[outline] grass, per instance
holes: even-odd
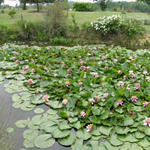
[[[22,15],[24,20],[35,22],[38,22],[44,20],[44,16],[43,12],[37,13],[35,9],[30,9],[23,11],[25,10],[20,9],[16,9],[17,12],[14,18],[10,18],[8,15],[8,13],[9,9],[5,9],[5,13],[0,13],[0,24],[8,26],[10,26],[14,24],[19,20],[21,19],[21,15]],[[81,25],[86,22],[90,22],[95,20],[97,18],[103,16],[109,16],[115,14],[121,14],[121,12],[115,12],[109,11],[101,12],[103,11],[89,12],[79,12],[69,11],[69,16],[68,18],[70,23],[72,18],[71,15],[74,14],[75,14],[75,17],[78,24]],[[146,19],[150,20],[150,14],[146,13],[133,12],[129,13],[124,14],[128,17],[138,18],[143,20]],[[145,26],[148,31],[150,31],[150,24],[149,26]]]

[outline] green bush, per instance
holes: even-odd
[[[105,0],[101,0],[103,1],[100,1],[100,7],[102,11],[105,11],[107,8],[107,4]]]
[[[74,5],[72,6],[75,11],[93,11],[94,9],[94,5],[91,3],[80,2],[76,2],[72,4]]]
[[[16,10],[15,9],[11,9],[8,11],[8,15],[12,18],[14,18],[15,14],[16,14]]]
[[[66,34],[67,17],[64,12],[64,6],[60,3],[58,2],[47,6],[46,10],[44,16],[45,14],[45,23],[48,33],[52,35],[53,36],[65,36]]]

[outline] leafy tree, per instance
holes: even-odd
[[[1,3],[5,2],[3,1],[5,0],[0,0],[0,5],[1,7]]]
[[[137,0],[139,1],[146,2],[148,4],[150,4],[150,0]]]
[[[107,3],[106,0],[100,0],[99,4],[100,2],[100,7],[102,11],[105,11],[107,7]]]

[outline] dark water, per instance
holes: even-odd
[[[24,120],[28,118],[29,117],[31,117],[36,114],[32,111],[23,111],[19,109],[16,109],[12,107],[12,99],[11,101],[12,94],[7,93],[4,88],[3,85],[5,84],[0,84],[0,127],[4,127],[3,128],[4,131],[7,127],[11,127],[14,128],[14,132],[9,135],[10,137],[11,135],[11,141],[6,141],[6,142],[9,146],[9,143],[7,142],[9,142],[13,145],[10,147],[14,148],[11,150],[21,150],[19,149],[24,148],[23,144],[24,139],[23,138],[22,134],[24,130],[25,129],[20,129],[15,126],[14,123],[18,120]],[[39,149],[42,150],[71,150],[71,148],[62,147],[56,142],[53,147],[46,149]],[[40,150],[37,148],[25,148],[27,150]],[[42,108],[47,109],[47,108],[43,106]],[[7,140],[7,138],[5,139]],[[7,145],[6,146],[7,148]]]

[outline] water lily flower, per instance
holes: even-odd
[[[54,76],[55,77],[57,77],[59,75],[55,73]]]
[[[93,124],[88,124],[90,125],[86,125],[88,126],[86,127],[88,132],[90,132],[92,130]]]
[[[123,104],[123,101],[120,99],[118,99],[117,102],[120,106],[121,105]]]
[[[96,102],[95,101],[93,98],[90,98],[89,101],[92,105]]]
[[[32,72],[35,73],[36,72],[35,69],[32,69]]]
[[[116,62],[119,60],[115,59],[112,61]]]
[[[132,78],[136,75],[132,72],[134,71],[129,71],[130,78],[131,76]]]
[[[106,98],[107,98],[109,94],[108,93],[104,93],[103,97]]]
[[[68,99],[63,99],[62,104],[66,105],[68,103]]]
[[[149,76],[145,78],[148,79],[146,80],[150,81],[150,76]]]
[[[129,111],[128,109],[129,114],[133,115],[134,113],[134,111]]]
[[[143,120],[144,124],[145,125],[146,125],[150,126],[150,118],[145,118],[144,122]]]
[[[81,82],[79,82],[79,84],[81,87],[83,83]]]
[[[136,82],[135,87],[137,90],[140,86],[140,84],[138,83],[137,84]]]
[[[95,99],[98,100],[100,99],[99,96],[94,96]]]
[[[49,99],[49,97],[45,95],[44,97],[43,95],[43,102],[50,100]]]
[[[122,77],[125,79],[128,77],[125,75]]]
[[[118,70],[118,74],[121,74],[123,72],[120,70]]]
[[[145,71],[143,71],[143,74],[146,75],[148,73],[145,69]]]
[[[19,63],[19,60],[16,60],[16,63]]]
[[[137,96],[132,96],[131,98],[132,102],[135,101],[137,101],[138,97],[137,99]]]
[[[38,80],[40,77],[40,75],[37,75]]]
[[[68,82],[67,80],[65,83],[66,86],[69,86],[70,84],[69,80]]]
[[[28,82],[29,84],[33,84],[33,80],[31,79],[29,79]]]
[[[123,81],[119,81],[117,85],[119,86],[123,86],[124,84],[124,82]]]
[[[26,66],[22,68],[24,71],[28,70],[29,68],[30,67]]]
[[[146,106],[150,103],[146,101],[142,104],[145,106]]]
[[[83,117],[87,116],[86,115],[86,114],[83,110],[81,113],[80,111],[80,116]]]
[[[66,71],[69,73],[72,71],[69,69]]]

